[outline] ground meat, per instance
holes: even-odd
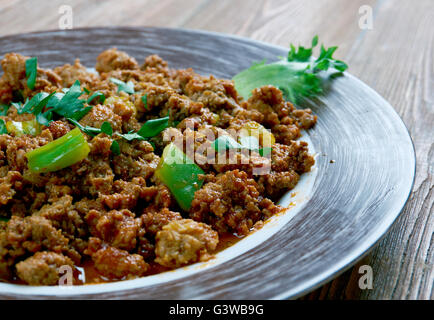
[[[246,235],[256,222],[264,218],[264,214],[261,202],[262,198],[259,191],[259,187],[255,180],[248,178],[247,173],[237,170],[233,170],[217,175],[215,182],[206,183],[202,188],[195,192],[195,196],[190,209],[190,217],[195,220],[210,224],[213,228],[219,232],[235,232],[241,235]]]
[[[4,239],[2,242],[3,253],[4,257],[9,257],[9,259],[15,259],[24,255],[27,253],[34,253],[42,250],[46,250],[58,253],[63,253],[77,263],[81,260],[81,256],[75,249],[70,246],[67,238],[63,235],[61,231],[56,229],[49,220],[41,216],[29,216],[24,218],[13,216],[8,222],[6,228],[2,231]]]
[[[134,69],[138,67],[137,62],[134,58],[130,57],[127,53],[120,51],[119,52],[116,48],[112,48],[102,52],[97,58],[95,69],[100,73],[107,72],[118,69]]]
[[[272,170],[278,172],[282,172],[287,171],[292,169],[293,170],[300,174],[310,171],[315,162],[313,157],[308,153],[308,146],[306,142],[300,141],[293,141],[288,145],[278,144],[274,144],[271,155],[271,166]]]
[[[158,233],[157,232],[161,230],[163,226],[174,220],[178,220],[182,219],[181,214],[177,212],[171,211],[167,208],[164,208],[160,210],[155,210],[155,207],[152,206],[146,209],[141,217],[142,222],[147,234],[154,236]]]
[[[152,145],[146,141],[133,141],[129,143],[122,140],[118,142],[121,150],[121,154],[113,158],[113,166],[115,174],[124,180],[129,180],[135,177],[142,177],[146,179],[150,178],[154,173],[160,159],[157,155],[154,154]]]
[[[112,48],[98,55],[94,73],[78,61],[51,69],[38,68],[34,91],[28,87],[25,64],[28,57],[14,53],[6,54],[1,63],[4,72],[0,79],[0,102],[8,107],[2,107],[1,120],[20,122],[38,119],[31,113],[19,113],[15,103],[22,103],[40,93],[64,92],[79,80],[83,94],[79,97],[90,110],[79,121],[83,127],[92,127],[96,132],[105,121],[110,123],[114,133],[83,134],[91,150],[85,158],[63,169],[42,173],[33,171],[28,167],[27,153],[62,137],[76,127],[71,121],[54,111],[52,120],[37,135],[8,133],[0,135],[0,254],[0,279],[8,281],[16,278],[32,285],[55,285],[59,282],[58,266],[63,265],[84,267],[91,263],[105,282],[149,275],[157,270],[177,267],[209,259],[214,254],[219,239],[218,234],[227,232],[243,235],[261,227],[266,219],[283,210],[273,202],[296,185],[301,175],[311,169],[315,160],[308,152],[307,143],[294,140],[300,137],[302,130],[314,126],[316,118],[309,109],[297,109],[283,98],[281,91],[271,85],[254,90],[251,98],[242,102],[235,89],[233,81],[196,74],[193,69],[173,70],[161,57],[154,55],[147,57],[141,66],[125,52]],[[164,149],[172,141],[204,171],[198,178],[203,180],[202,187],[196,191],[189,212],[182,210],[169,189],[155,173]],[[220,151],[221,158],[215,158],[215,138],[228,134],[238,138],[234,132],[244,128],[248,123],[269,129],[275,139],[271,139],[271,155],[263,155],[258,151],[247,152]],[[161,118],[169,116],[168,127],[145,140],[138,136],[131,140],[125,134],[137,133],[147,121]],[[134,93],[124,92],[111,78],[133,83]],[[106,99],[96,98],[87,103],[90,94],[101,92]],[[260,146],[265,147],[264,130],[259,139]],[[115,148],[114,140],[119,144],[119,154]]]
[[[18,277],[22,280],[31,285],[54,285],[59,284],[59,268],[63,266],[68,266],[72,269],[74,265],[72,260],[64,255],[53,252],[42,251],[37,253],[23,261],[17,263],[16,268]]]
[[[181,220],[174,220],[165,225],[156,235],[156,245],[155,252],[157,257],[155,261],[164,266],[174,268],[198,261],[205,261],[209,259],[213,250],[215,250],[219,240],[218,235],[211,227],[203,223],[199,223],[189,219],[183,219]]]
[[[130,211],[125,209],[120,211],[114,210],[107,212],[102,212],[94,210],[89,211],[85,218],[86,221],[90,227],[90,231],[92,235],[101,239],[114,247],[127,250],[133,249],[136,245],[136,239],[139,227],[140,227],[140,221],[135,219],[135,215]]]
[[[233,82],[229,80],[225,80],[217,79],[212,76],[207,78],[202,76],[194,75],[185,86],[184,92],[191,100],[202,103],[206,107],[215,112],[218,112],[225,109],[230,110],[239,107],[238,103],[237,94]]]
[[[71,129],[70,125],[67,122],[63,121],[55,121],[51,122],[48,128],[51,133],[53,137],[53,139],[57,139],[68,133]]]
[[[253,90],[252,95],[247,101],[243,103],[241,108],[234,110],[234,115],[240,119],[250,119],[262,124],[272,130],[277,142],[287,144],[300,137],[300,129],[310,129],[316,122],[316,116],[313,117],[311,109],[297,110],[291,103],[284,100],[282,92],[278,89],[272,86],[265,86]]]
[[[114,193],[109,195],[100,195],[103,204],[105,204],[108,208],[113,209],[134,209],[137,204],[138,199],[142,197],[144,190],[146,187],[146,182],[144,178],[140,177],[135,177],[137,178],[133,178],[131,182],[127,182],[123,180],[118,180],[113,183],[113,189]]]
[[[102,243],[101,240],[94,238],[90,238],[87,253],[91,255],[96,269],[103,275],[112,279],[130,279],[144,275],[149,268],[149,266],[141,255],[128,253],[128,251],[115,248]]]
[[[9,203],[17,192],[17,191],[21,191],[23,187],[23,179],[21,174],[17,171],[9,171],[5,177],[0,178],[0,204],[3,205]]]
[[[114,131],[121,131],[122,125],[122,118],[118,115],[114,113],[112,109],[107,106],[102,105],[98,104],[92,108],[90,112],[89,112],[80,120],[80,124],[84,126],[89,126],[97,128],[100,128],[102,124],[106,121],[110,123]]]
[[[92,83],[98,81],[98,77],[93,73],[88,71],[88,69],[82,65],[78,59],[76,59],[73,65],[67,64],[63,66],[56,67],[53,71],[60,76],[62,85],[64,87],[69,87],[73,85],[77,80],[82,84],[87,85]]]

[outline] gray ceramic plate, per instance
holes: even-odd
[[[74,298],[214,299],[276,299],[297,297],[319,286],[337,275],[353,264],[365,254],[383,237],[400,213],[411,191],[415,168],[415,156],[411,139],[405,126],[392,107],[374,91],[347,72],[343,77],[336,79],[326,95],[310,103],[319,123],[302,138],[308,140],[316,157],[316,166],[311,174],[306,176],[296,191],[295,206],[285,214],[276,218],[264,228],[221,254],[213,261],[150,277],[116,283],[68,288],[52,287],[29,287],[0,283],[0,297],[43,298],[51,297]],[[149,54],[158,54],[168,61],[173,68],[192,68],[199,73],[228,79],[253,63],[265,59],[272,61],[287,54],[287,49],[242,38],[212,33],[183,30],[151,28],[95,28],[25,34],[0,38],[0,53],[15,52],[37,57],[42,67],[51,67],[72,62],[78,57],[85,66],[92,67],[98,54],[109,47],[116,47],[127,52],[140,62]],[[285,206],[290,203],[288,194],[282,201]]]

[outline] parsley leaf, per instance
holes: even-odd
[[[137,133],[139,135],[145,138],[153,137],[159,134],[160,132],[169,127],[169,116],[164,117],[156,119],[149,120],[144,123]]]
[[[0,134],[7,134],[8,132],[6,126],[6,125],[3,119],[0,119]]]
[[[8,112],[9,106],[5,104],[0,104],[0,116],[6,116]]]
[[[115,155],[120,155],[120,148],[119,143],[115,140],[114,139],[111,145],[110,149],[113,153]]]
[[[110,123],[106,121],[101,125],[101,132],[104,133],[109,136],[112,136],[113,132],[113,130]]]
[[[35,87],[35,85],[37,73],[37,57],[34,57],[27,59],[25,62],[26,75],[27,81],[27,85],[32,91]]]
[[[78,111],[82,110],[84,105],[86,101],[81,99],[78,99],[83,93],[80,86],[80,83],[77,79],[75,82],[58,102],[53,107],[53,111],[60,115],[65,117],[69,117]]]
[[[320,56],[316,59],[312,57],[313,48],[318,44],[318,38],[316,35],[312,41],[312,48],[305,48],[301,46],[297,48],[291,44],[287,59],[282,59],[276,62],[268,64],[264,62],[256,64],[234,76],[233,78],[237,92],[245,99],[249,98],[253,89],[261,87],[265,85],[272,85],[280,89],[286,99],[296,103],[301,102],[304,98],[315,96],[322,93],[323,78],[320,73],[325,73],[332,78],[337,75],[341,74],[348,68],[347,64],[339,60],[335,60],[332,56],[338,47],[331,47],[327,49],[321,45]]]
[[[87,103],[90,104],[95,98],[99,98],[99,102],[102,104],[103,104],[106,98],[104,94],[102,92],[96,91],[98,92],[94,92],[87,100]],[[88,94],[90,93],[89,91]]]
[[[118,86],[118,93],[122,91],[123,91],[129,94],[133,94],[135,93],[134,88],[134,83],[131,81],[130,81],[126,83],[122,81],[115,78],[110,78],[110,81]]]
[[[144,105],[144,109],[147,110],[148,108],[147,98],[147,94],[145,94],[145,95],[141,97],[141,101],[142,101]]]
[[[96,128],[88,126],[84,126],[82,125],[76,120],[72,118],[67,118],[67,120],[71,122],[76,126],[83,132],[93,137],[101,133],[101,129]]]

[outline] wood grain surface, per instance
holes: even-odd
[[[373,88],[392,105],[404,121],[413,139],[417,158],[416,180],[410,198],[401,215],[387,235],[365,258],[352,268],[329,283],[307,295],[302,299],[434,299],[434,208],[433,182],[434,168],[434,111],[433,80],[434,6],[433,0],[353,0],[270,1],[260,0],[222,0],[96,1],[83,0],[71,1],[38,1],[12,0],[1,0],[0,5],[0,36],[34,31],[59,29],[60,5],[70,5],[73,10],[73,27],[106,26],[118,25],[179,27],[215,31],[243,36],[287,47],[289,42],[308,45],[315,34],[327,45],[339,45],[337,56],[348,63],[350,72]],[[360,265],[370,265],[374,272],[373,289],[360,290],[358,284],[360,276],[358,270]],[[373,11],[373,29],[363,30],[359,28],[359,8],[363,5],[369,5]]]

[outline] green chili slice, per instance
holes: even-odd
[[[31,151],[26,154],[29,169],[34,172],[40,173],[56,171],[72,165],[84,159],[88,155],[90,148],[85,138],[79,129],[77,127],[65,135],[43,146]]]
[[[155,173],[162,183],[166,185],[169,189],[182,209],[186,211],[190,209],[192,200],[193,201],[195,192],[200,189],[203,183],[203,179],[199,179],[199,175],[204,173],[202,169],[198,166],[179,149],[172,143],[165,147],[159,164]]]

